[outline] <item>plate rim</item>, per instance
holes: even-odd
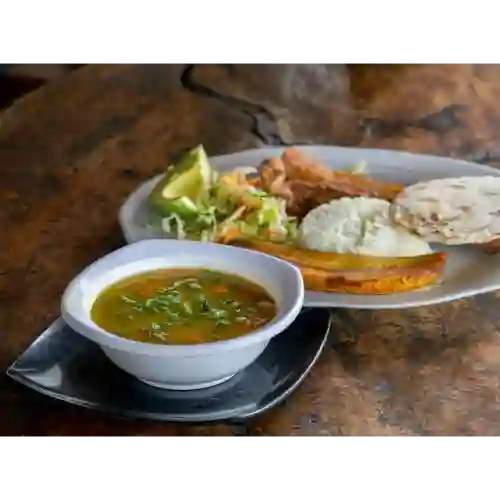
[[[214,163],[227,161],[234,157],[257,154],[265,156],[278,154],[288,148],[293,147],[299,150],[313,154],[319,150],[324,153],[333,154],[340,151],[345,155],[356,155],[359,159],[363,159],[363,155],[372,156],[381,156],[380,161],[389,156],[396,162],[419,161],[426,165],[431,161],[442,166],[452,163],[471,170],[471,175],[474,175],[473,170],[484,175],[491,175],[500,176],[500,170],[494,167],[448,156],[444,156],[389,149],[351,147],[322,144],[309,144],[307,145],[272,146],[252,148],[239,151],[209,157],[209,161]],[[340,294],[309,291],[305,290],[304,306],[319,308],[344,308],[370,310],[385,309],[403,309],[441,304],[465,298],[469,298],[500,290],[500,282],[496,284],[488,284],[478,287],[458,290],[435,298],[429,297],[418,298],[419,290],[406,293],[411,296],[396,298],[399,294],[393,294],[394,300],[383,304],[372,302],[368,298],[380,297],[380,295],[362,295],[368,299],[365,303],[355,294]],[[125,199],[120,207],[118,215],[119,223],[123,235],[128,245],[136,240],[130,234],[127,219],[131,214],[131,207],[142,193],[149,191],[164,174],[158,174],[136,186]],[[367,160],[368,168],[374,160]],[[394,166],[387,166],[388,170],[394,170]]]

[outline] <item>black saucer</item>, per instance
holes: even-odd
[[[177,391],[158,389],[149,386],[122,371],[109,361],[98,346],[72,330],[59,319],[40,335],[6,372],[11,378],[41,393],[66,402],[116,415],[174,422],[206,422],[231,419],[238,420],[255,416],[271,408],[283,400],[297,388],[309,372],[323,349],[330,330],[330,315],[326,309],[309,310],[302,312],[290,328],[273,339],[258,359],[246,369],[228,381],[212,388],[188,391]]]

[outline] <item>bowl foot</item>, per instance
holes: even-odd
[[[155,382],[140,378],[140,380],[146,384],[157,388],[169,390],[183,391],[192,390],[203,389],[215,386],[223,383],[227,381],[237,374],[232,374],[228,376],[214,381],[206,383],[194,384],[184,384],[180,385],[172,384],[164,384]]]

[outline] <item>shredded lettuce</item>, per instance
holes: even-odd
[[[258,238],[263,238],[275,241],[295,241],[297,234],[297,223],[294,218],[287,216],[285,209],[285,201],[272,198],[268,198],[265,202],[261,209],[251,211],[240,218],[234,218],[226,223],[222,230],[227,231],[234,229],[242,235],[247,237]]]
[[[363,175],[368,173],[367,165],[366,161],[362,160],[357,163],[349,167],[348,170],[350,173],[355,174]]]
[[[192,239],[202,241],[218,241],[231,231],[235,231],[244,236],[258,238],[265,238],[278,241],[284,241],[295,240],[297,233],[297,221],[286,214],[286,201],[272,196],[266,192],[244,182],[238,182],[234,176],[218,176],[214,172],[214,183],[197,204],[197,212],[195,217],[191,216],[183,218],[180,214],[173,213],[161,219],[161,230],[168,237],[179,239]],[[242,175],[250,174],[250,169],[240,169]]]
[[[162,219],[162,227],[163,231],[169,235],[174,235],[177,239],[182,240],[186,239],[185,221],[177,214],[174,213],[169,216]]]

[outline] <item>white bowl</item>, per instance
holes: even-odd
[[[299,270],[294,266],[276,258],[257,252],[225,245],[161,239],[152,239],[131,244],[109,254],[89,266],[69,284],[63,295],[61,310],[63,320],[77,332],[100,345],[105,354],[120,368],[150,385],[174,390],[197,389],[212,386],[227,380],[253,362],[264,350],[272,338],[282,332],[297,318],[304,300],[304,284]],[[277,314],[273,320],[255,331],[238,338],[196,345],[159,345],[128,340],[105,331],[91,320],[90,313],[93,302],[102,290],[113,283],[131,275],[161,268],[203,268],[238,275],[262,286],[275,300],[278,308]]]

